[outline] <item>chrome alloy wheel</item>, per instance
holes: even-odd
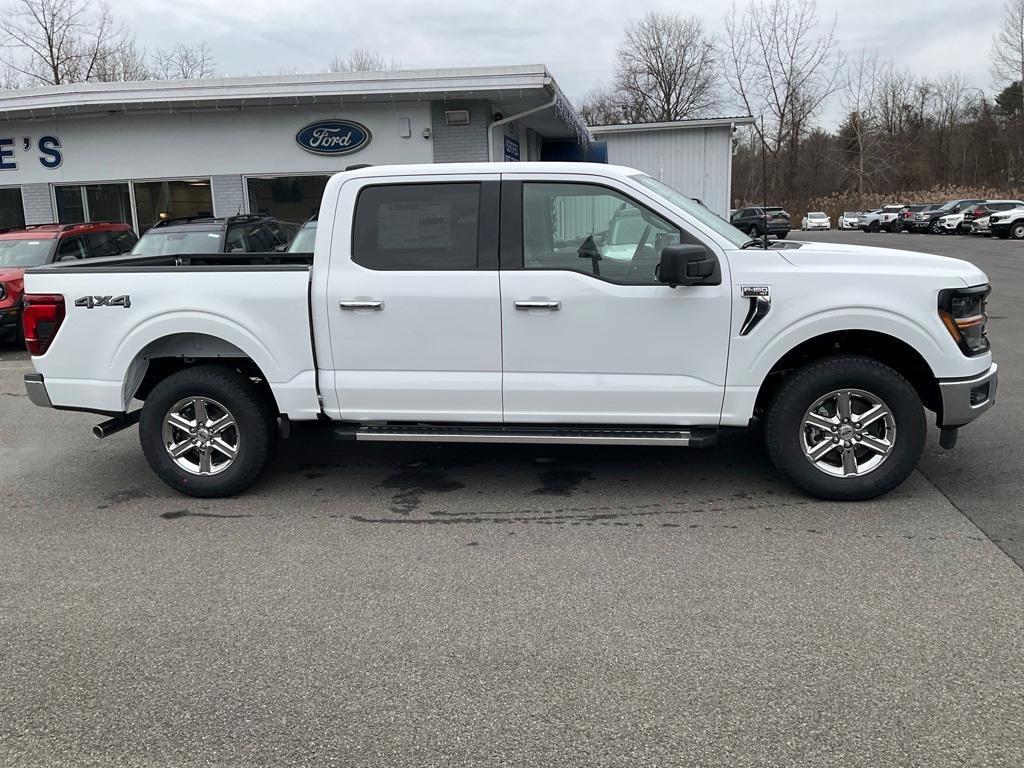
[[[227,470],[237,458],[240,442],[239,431],[234,417],[223,405],[209,398],[196,396],[183,399],[174,404],[164,417],[162,431],[163,442],[168,455],[177,466],[191,474],[204,476],[215,475]]]
[[[896,438],[896,425],[891,410],[880,398],[866,391],[854,389],[844,389],[831,392],[817,400],[805,413],[801,426],[801,446],[806,457],[818,470],[837,477],[862,476],[878,468],[892,453]]]

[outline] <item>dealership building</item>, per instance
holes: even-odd
[[[593,136],[544,65],[519,66],[116,83],[90,83],[8,91],[0,95],[0,228],[39,223],[113,220],[130,222],[140,233],[160,219],[194,215],[268,214],[299,222],[316,212],[328,176],[353,164],[375,164],[566,159],[601,156]],[[670,156],[701,165],[690,177],[695,187],[681,190],[701,199],[710,173],[726,190],[719,207],[728,208],[728,172],[731,142],[709,144],[703,136],[692,144],[721,154],[713,163],[689,153]],[[605,128],[615,141],[624,141],[628,134]],[[660,177],[659,169],[639,167]],[[671,133],[660,125],[659,136]]]

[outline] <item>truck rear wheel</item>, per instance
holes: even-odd
[[[140,442],[150,467],[169,487],[186,494],[199,497],[227,497],[243,491],[254,482],[271,456],[277,437],[273,411],[264,394],[252,380],[235,370],[220,366],[198,366],[173,374],[156,385],[146,399],[139,423]]]
[[[781,387],[767,413],[766,441],[771,457],[779,471],[811,496],[833,500],[862,500],[881,496],[901,484],[916,467],[924,451],[927,427],[921,400],[909,382],[895,370],[875,360],[856,356],[836,356],[809,363],[792,375]]]

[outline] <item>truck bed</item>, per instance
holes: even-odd
[[[27,293],[63,295],[66,316],[46,353],[33,359],[37,371],[43,375],[53,406],[113,413],[126,411],[152,360],[160,358],[201,359],[242,357],[252,360],[274,393],[281,411],[295,419],[315,419],[319,411],[309,307],[311,255],[272,253],[123,256],[84,260],[29,269],[24,280]]]

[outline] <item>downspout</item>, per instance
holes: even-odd
[[[493,129],[503,125],[520,119],[535,113],[549,109],[555,106],[558,99],[557,94],[547,103],[493,122],[488,129],[488,139],[489,161],[494,162],[495,158],[494,134]]]

